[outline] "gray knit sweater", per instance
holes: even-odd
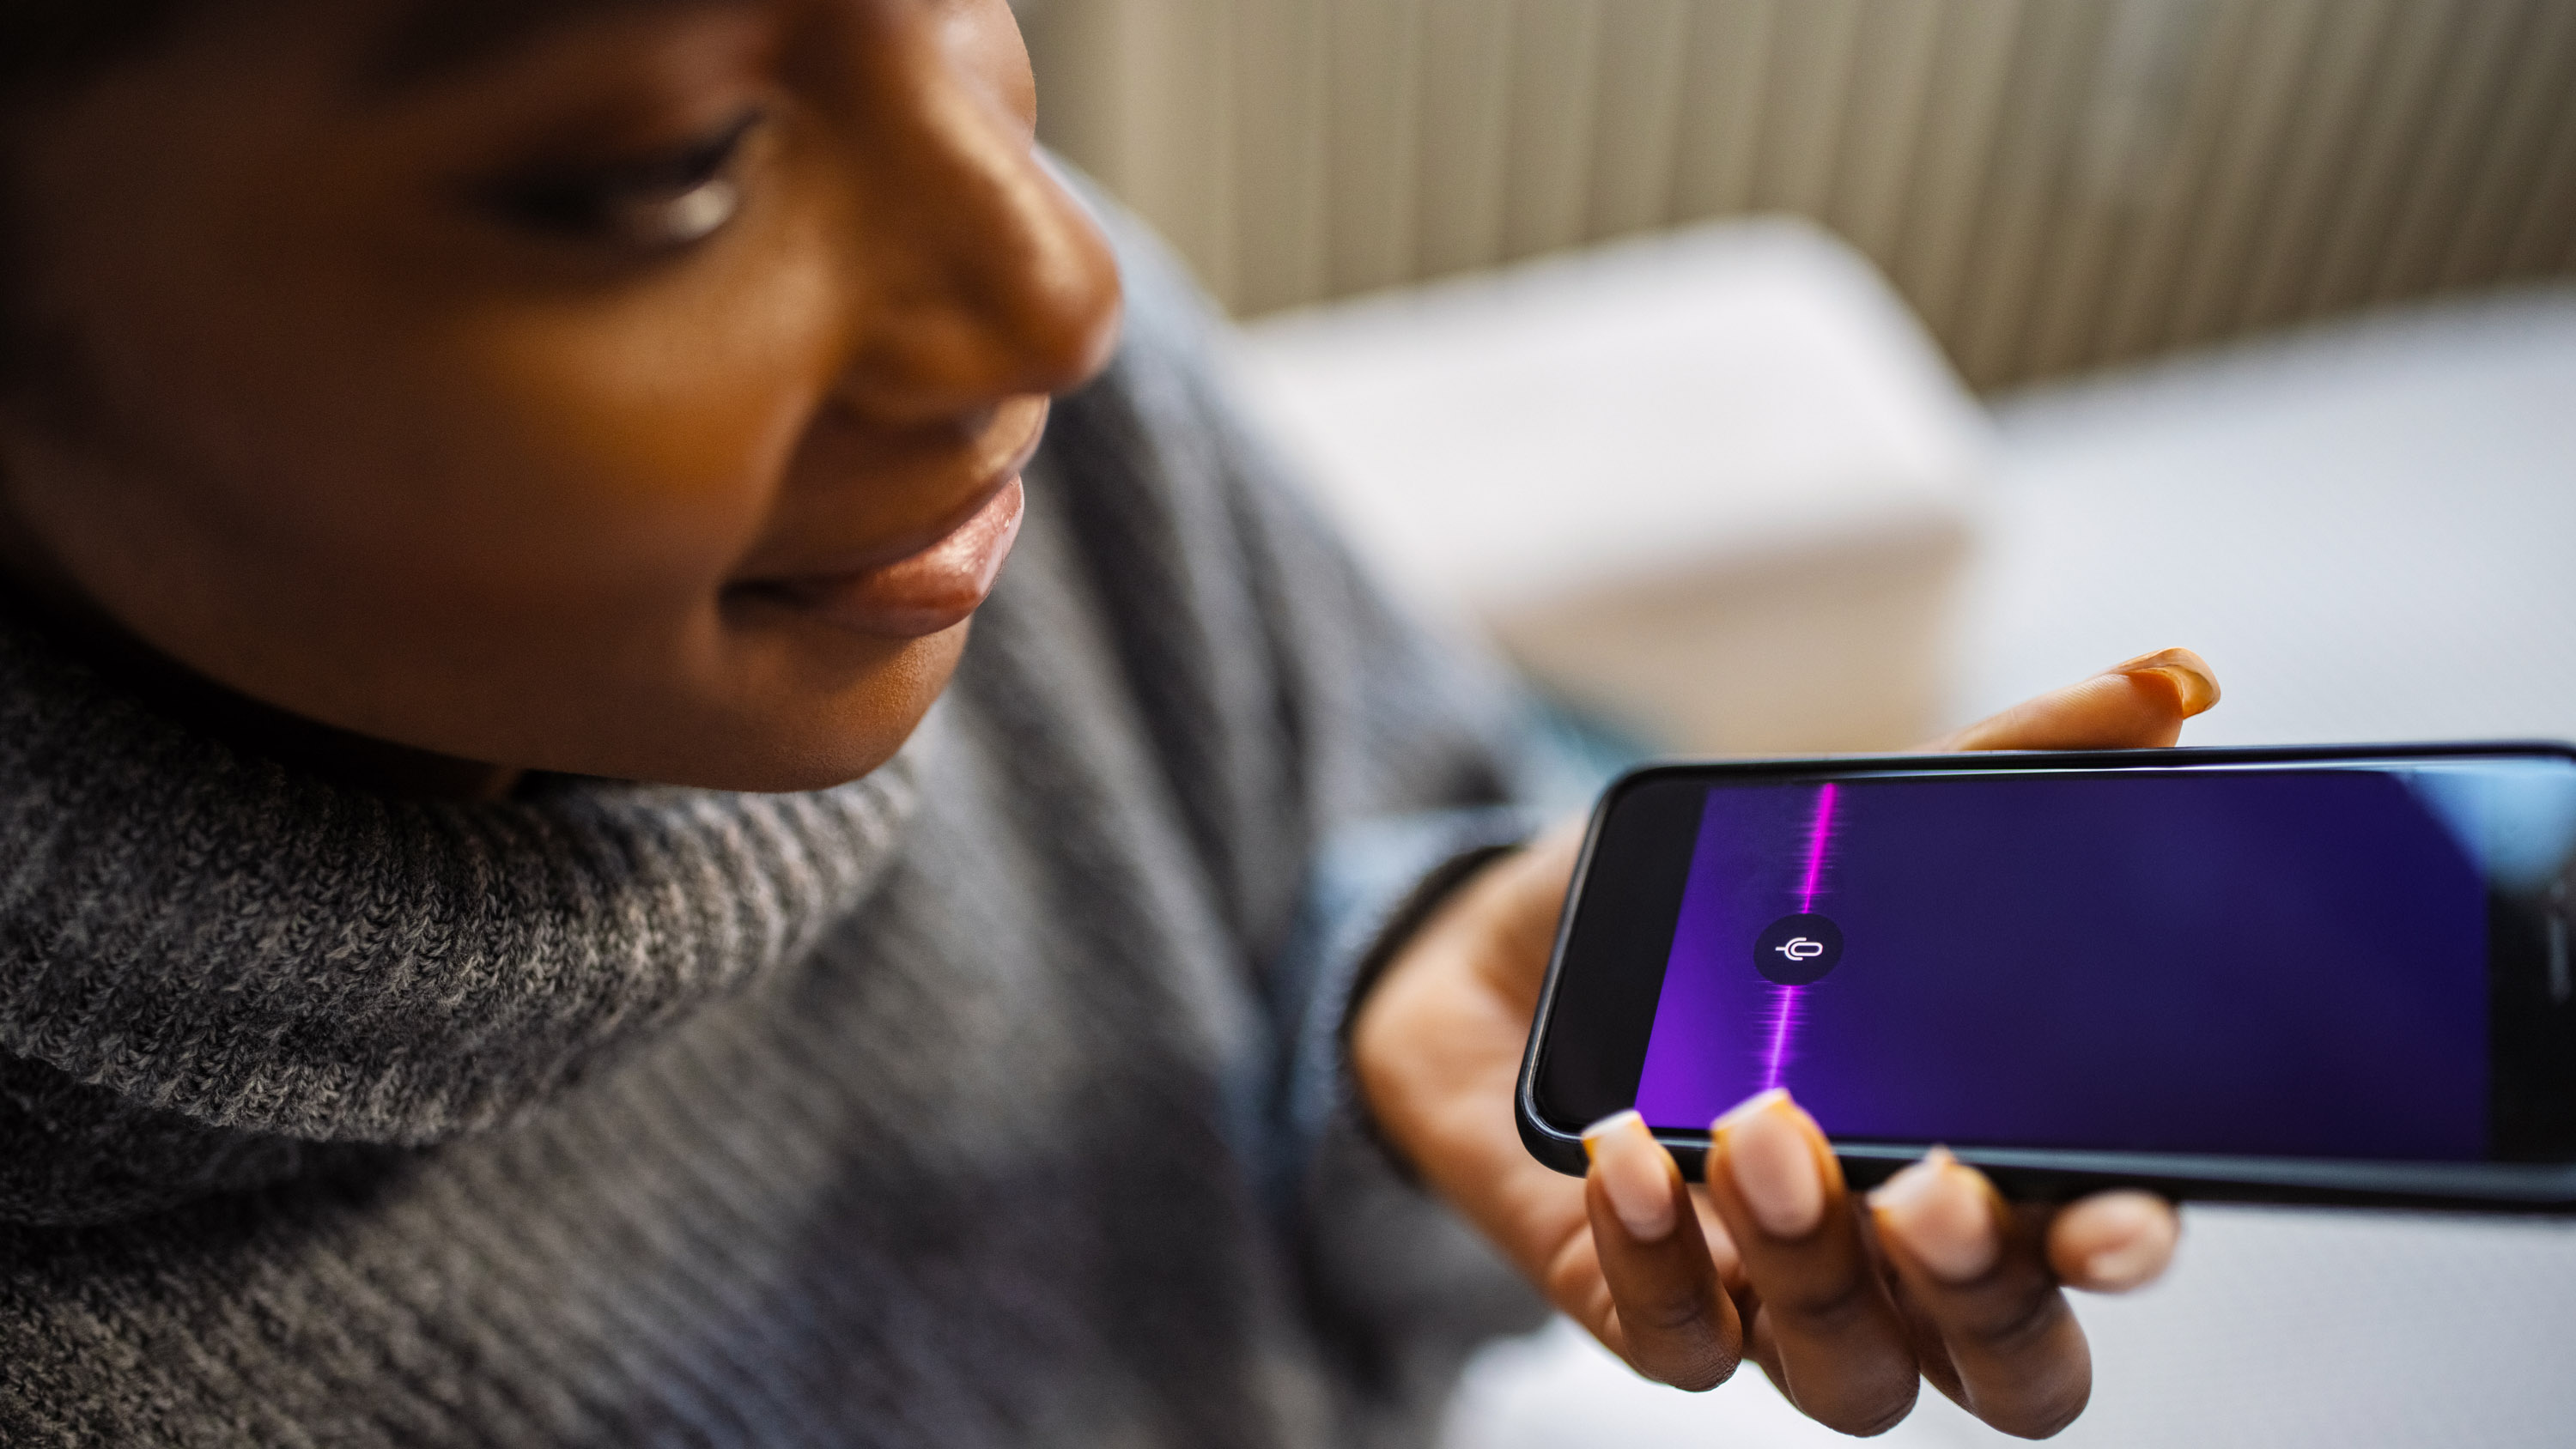
[[[1333,1048],[1353,961],[1409,881],[1485,827],[1374,829],[1367,822],[1506,795],[1515,716],[1509,692],[1392,615],[1240,430],[1212,388],[1196,298],[1130,237],[1128,340],[1110,373],[1062,406],[1030,479],[1026,529],[947,697],[894,764],[839,790],[773,797],[563,780],[495,805],[403,804],[297,774],[159,717],[24,620],[0,620],[0,1443],[147,1444],[1277,1445],[1418,1442],[1464,1350],[1531,1306],[1488,1255],[1353,1131]],[[1367,869],[1336,867],[1335,841],[1372,841]]]

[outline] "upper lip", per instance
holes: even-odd
[[[945,511],[936,521],[883,540],[836,552],[822,551],[783,565],[758,565],[732,580],[732,587],[795,590],[800,584],[823,583],[879,571],[932,549],[978,514],[1021,473],[1036,451],[1043,433],[1043,413],[1040,422],[1000,466],[981,478],[966,497]]]

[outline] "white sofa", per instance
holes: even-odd
[[[1244,383],[1355,540],[1424,607],[1488,631],[1532,672],[1570,698],[1670,747],[1716,754],[1897,747],[1921,736],[1944,701],[1946,615],[1965,555],[1987,452],[1985,417],[1874,270],[1838,240],[1797,221],[1718,224],[1267,320],[1246,331]]]

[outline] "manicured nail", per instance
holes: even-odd
[[[2181,714],[2188,718],[2204,712],[2219,702],[2220,691],[2213,672],[2195,652],[2182,648],[2170,648],[2143,655],[2116,665],[2104,672],[2121,675],[2154,674],[2162,677],[2175,689]]]
[[[2084,1287],[2105,1293],[2132,1290],[2155,1278],[2172,1257],[2171,1220],[2166,1209],[2142,1195],[2119,1193],[2102,1195],[2084,1204],[2087,1231],[2104,1240],[2083,1258]]]
[[[2164,1258],[2159,1245],[2151,1241],[2137,1240],[2120,1247],[2098,1251],[2086,1260],[2087,1287],[2104,1292],[2123,1292],[2137,1287],[2152,1279],[2161,1268]]]
[[[1583,1141],[1587,1156],[1598,1172],[1613,1211],[1632,1238],[1645,1243],[1658,1242],[1672,1231],[1676,1222],[1676,1170],[1667,1151],[1656,1142],[1641,1115],[1631,1109],[1605,1118],[1583,1131]]]
[[[1902,1240],[1927,1270],[1944,1281],[1963,1284],[1991,1270],[2002,1250],[1992,1205],[1982,1184],[1945,1149],[1936,1146],[1924,1159],[1901,1170],[1871,1194],[1869,1200],[1885,1234]]]
[[[1825,1191],[1806,1122],[1784,1089],[1773,1089],[1754,1096],[1722,1116],[1712,1125],[1712,1133],[1723,1145],[1729,1171],[1738,1192],[1759,1226],[1776,1239],[1798,1239],[1813,1230],[1822,1218]]]

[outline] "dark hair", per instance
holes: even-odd
[[[19,288],[25,270],[21,229],[15,215],[15,127],[30,108],[73,88],[113,62],[153,43],[181,13],[207,0],[0,0],[0,392],[15,391],[35,367],[36,346]]]
[[[0,0],[0,109],[14,111],[33,94],[77,81],[126,51],[146,44],[193,0]]]

